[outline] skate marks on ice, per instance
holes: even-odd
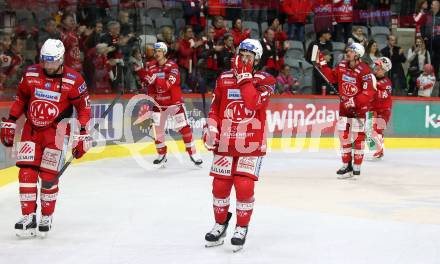
[[[271,166],[265,167],[264,174],[259,185],[258,197],[264,196],[270,204],[282,204],[287,207],[309,211],[328,213],[374,219],[379,219],[415,223],[440,224],[440,173],[440,167],[435,158],[440,156],[440,151],[402,150],[387,150],[387,158],[379,162],[364,162],[361,171],[361,175],[350,179],[338,180],[335,172],[341,162],[334,157],[334,152],[304,153],[281,155],[275,153],[272,157]],[[285,164],[290,164],[292,170],[287,170]],[[317,157],[321,157],[318,162]]]
[[[137,166],[131,158],[99,161],[74,165],[61,181],[59,198],[54,218],[53,228],[47,239],[18,240],[15,236],[13,226],[19,215],[19,207],[16,183],[0,188],[0,260],[6,259],[8,263],[34,263],[37,258],[39,262],[64,263],[116,263],[235,263],[244,264],[253,263],[410,263],[439,264],[440,227],[437,222],[438,197],[437,168],[433,165],[439,153],[428,153],[420,159],[430,159],[425,162],[406,158],[406,154],[388,152],[384,163],[364,164],[361,177],[356,181],[341,181],[336,179],[335,171],[340,164],[333,152],[289,154],[272,153],[263,161],[262,176],[256,187],[256,202],[254,214],[244,248],[236,254],[232,254],[231,238],[235,227],[235,202],[231,203],[230,211],[234,213],[223,245],[215,248],[204,249],[204,235],[213,225],[211,186],[212,179],[208,175],[211,156],[202,155],[207,165],[202,169],[195,169],[189,161],[182,164],[169,161],[170,166],[162,170],[146,170]],[[427,211],[420,215],[423,207]]]

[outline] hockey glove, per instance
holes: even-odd
[[[217,149],[219,142],[219,133],[218,129],[214,126],[210,125],[211,126],[205,125],[203,129],[203,141],[205,146],[208,151],[213,151],[216,149]]]
[[[10,118],[9,119],[3,118],[2,117],[2,121],[0,124],[1,130],[0,135],[2,144],[7,147],[12,147],[15,135],[16,124],[15,121]]]
[[[92,139],[85,129],[81,129],[80,134],[81,135],[75,135],[73,144],[72,155],[77,159],[81,158],[90,148],[92,141]]]
[[[346,109],[355,108],[355,103],[353,97],[350,98],[343,103]]]
[[[232,61],[232,69],[237,80],[237,85],[241,85],[248,82],[252,80],[253,76],[252,74],[253,70],[253,64],[249,62],[245,63],[244,63],[240,57],[241,56],[235,56],[235,57]]]

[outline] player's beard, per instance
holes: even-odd
[[[44,73],[49,77],[52,77],[53,78],[62,76],[62,70],[61,73],[57,73],[62,69],[63,65],[64,64],[60,64],[60,66],[55,70],[51,73],[48,72],[47,69],[43,68]]]

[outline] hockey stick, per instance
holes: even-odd
[[[55,179],[49,182],[43,182],[42,184],[43,188],[50,189],[57,180],[62,176],[65,171],[70,165],[72,162],[74,158],[73,154],[65,163],[61,169],[58,173]],[[106,117],[123,94],[123,90],[121,90],[113,100],[109,106],[104,112],[101,117],[101,119],[104,119]],[[93,126],[96,131],[99,127],[99,123],[97,123]]]
[[[343,100],[343,99],[338,90],[334,86],[322,72],[318,67],[316,61],[316,60],[318,57],[319,49],[317,45],[314,45],[312,50],[311,61],[315,70],[316,70],[327,84],[335,93],[340,99],[342,102]]]

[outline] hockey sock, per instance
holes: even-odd
[[[52,186],[48,189],[42,187],[41,190],[41,209],[42,215],[48,215],[46,216],[52,215],[54,211],[58,193],[59,190],[58,185],[58,180],[56,180]],[[43,181],[50,182],[54,180],[56,176],[55,174],[45,172],[41,172],[40,176]]]
[[[224,179],[214,178],[213,183],[213,191],[212,189],[213,197],[213,206],[216,224],[217,223],[223,224],[227,220],[227,216],[230,202],[230,194],[232,187],[233,183],[232,179],[227,179],[229,180]]]
[[[37,188],[38,172],[36,168],[27,168],[20,168],[19,173],[19,187],[20,199],[22,214],[27,215],[36,212]]]
[[[237,226],[248,226],[253,212],[254,198],[254,182],[251,178],[239,176],[234,176],[234,184],[236,193],[237,201],[236,207],[237,219]]]
[[[196,152],[191,129],[189,125],[186,126],[179,130],[179,132],[182,136],[182,138],[185,144],[186,150],[190,155],[191,155]]]

